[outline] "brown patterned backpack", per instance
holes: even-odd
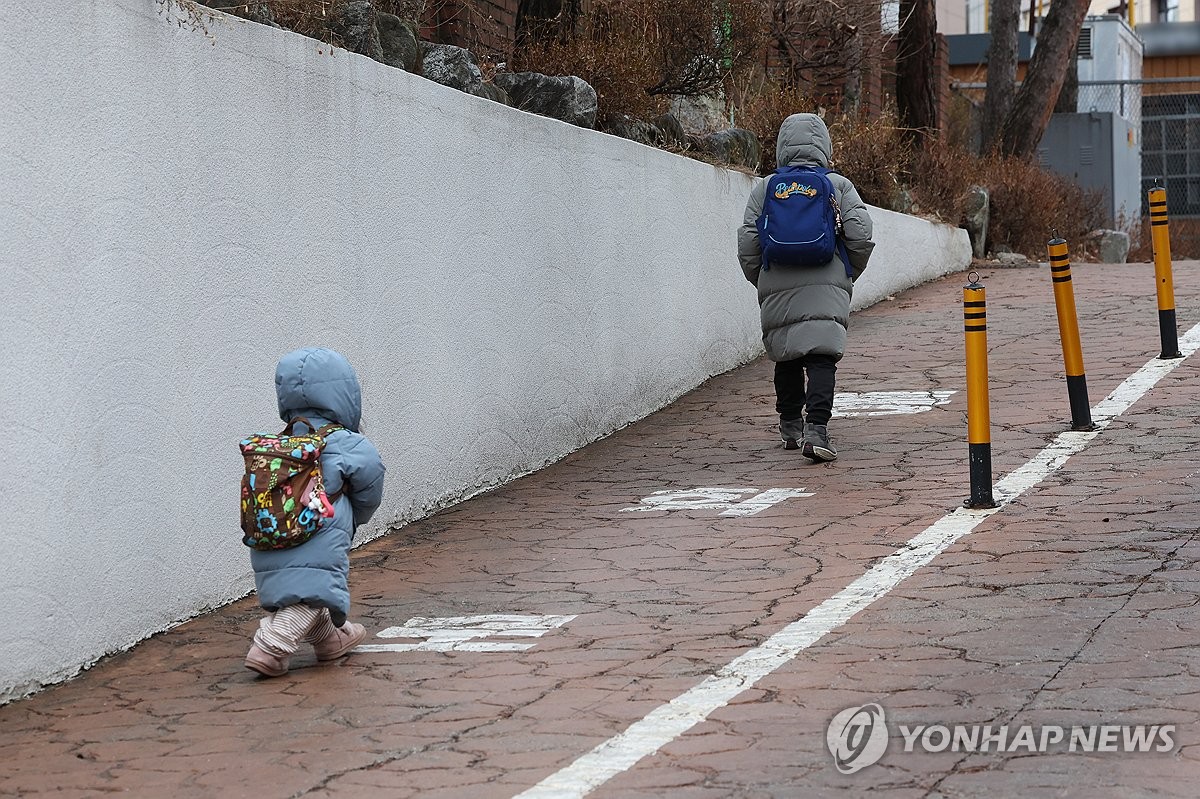
[[[280,434],[257,434],[242,440],[240,446],[245,463],[241,492],[241,523],[244,545],[261,551],[291,548],[304,543],[316,533],[323,519],[334,516],[333,499],[325,493],[320,457],[327,437],[343,426],[330,424],[318,429],[302,417],[292,420]],[[304,423],[312,433],[292,435],[296,423]]]

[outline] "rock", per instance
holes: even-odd
[[[669,112],[652,120],[652,124],[661,132],[665,147],[682,147],[688,143],[687,135],[678,118],[673,114]]]
[[[899,213],[909,214],[914,213],[918,210],[918,206],[911,192],[906,187],[897,187],[891,199],[891,209]]]
[[[1130,248],[1130,236],[1124,232],[1112,230],[1100,230],[1098,238],[1098,257],[1100,262],[1108,264],[1122,264],[1126,263]]]
[[[390,0],[388,7],[392,9],[392,13],[397,15],[404,20],[420,20],[429,4],[429,0]]]
[[[963,227],[967,230],[974,258],[982,259],[986,253],[986,241],[990,209],[990,196],[986,187],[978,186],[972,186],[968,191],[964,208],[964,222]]]
[[[997,259],[1002,266],[1026,266],[1032,264],[1027,257],[1019,253],[1007,252],[1001,252],[997,254]]]
[[[420,75],[422,55],[420,41],[417,35],[416,26],[393,14],[379,12],[376,16],[376,22],[382,53],[381,62]]]
[[[510,106],[514,105],[513,104],[508,94],[501,88],[491,83],[483,83],[471,94],[499,103]]]
[[[373,3],[368,0],[351,0],[343,5],[335,6],[330,14],[328,28],[342,40],[342,45],[349,51],[362,54],[378,61],[383,61],[383,54],[376,22],[376,11]]]
[[[696,138],[698,146],[703,152],[709,153],[726,164],[742,166],[757,170],[761,157],[761,146],[756,134],[746,129],[731,128]]]
[[[626,115],[620,115],[607,121],[604,127],[605,132],[651,146],[661,147],[665,140],[665,135],[658,127],[648,122]]]
[[[245,13],[247,19],[276,28],[282,28],[275,20],[273,11],[270,6],[263,4],[256,5],[251,5]]]
[[[729,127],[729,121],[725,111],[726,104],[723,93],[716,96],[674,96],[670,103],[670,112],[678,121],[686,133],[700,136]]]
[[[483,83],[482,75],[474,55],[467,50],[458,46],[423,43],[422,48],[423,65],[421,75],[436,82],[474,95]]]
[[[231,3],[227,0],[199,0],[203,5],[222,10],[226,10],[251,21],[277,28],[282,28],[275,20],[273,11],[270,6],[264,3],[249,3],[230,9]]]
[[[597,93],[592,86],[577,76],[552,77],[538,73],[524,72],[520,73],[499,73],[495,79],[496,84],[508,93],[514,106],[523,110],[557,119],[586,128],[594,128],[598,103]]]

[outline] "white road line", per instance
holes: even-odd
[[[1063,432],[1030,461],[1000,480],[994,488],[995,509],[975,511],[960,508],[946,515],[832,597],[690,689],[531,788],[519,794],[516,799],[564,799],[582,797],[672,741],[813,644],[883,596],[998,511],[1062,466],[1070,456],[1081,451],[1103,428],[1132,405],[1185,359],[1167,360],[1152,359],[1093,408],[1094,432]],[[1189,330],[1180,341],[1180,350],[1186,359],[1200,347],[1200,324]]]

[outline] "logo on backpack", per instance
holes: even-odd
[[[786,167],[768,180],[762,211],[757,221],[764,270],[773,265],[806,266],[822,266],[829,263],[839,251],[840,217],[833,186],[827,175],[829,170],[817,167]]]
[[[305,419],[299,418],[291,421],[281,433],[253,435],[239,442],[246,467],[241,486],[241,523],[244,545],[262,551],[291,548],[306,542],[317,532],[323,519],[333,517],[334,510],[330,497],[326,494],[320,460],[326,438],[332,433],[343,428],[339,425],[328,425],[317,430]],[[310,434],[292,435],[293,428],[299,422],[309,426]]]
[[[818,193],[817,189],[807,185],[802,185],[796,182],[792,182],[790,186],[785,182],[780,182],[776,187],[774,194],[775,198],[780,199],[786,199],[792,194],[797,193],[802,194],[808,197],[815,197]]]

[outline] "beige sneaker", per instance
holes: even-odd
[[[275,677],[282,676],[287,673],[289,666],[289,658],[273,655],[254,644],[250,649],[245,659],[245,667],[268,677]]]
[[[335,660],[347,654],[364,640],[366,636],[366,631],[363,625],[355,623],[345,622],[342,627],[334,629],[332,634],[321,640],[313,643],[317,659],[322,662]]]

